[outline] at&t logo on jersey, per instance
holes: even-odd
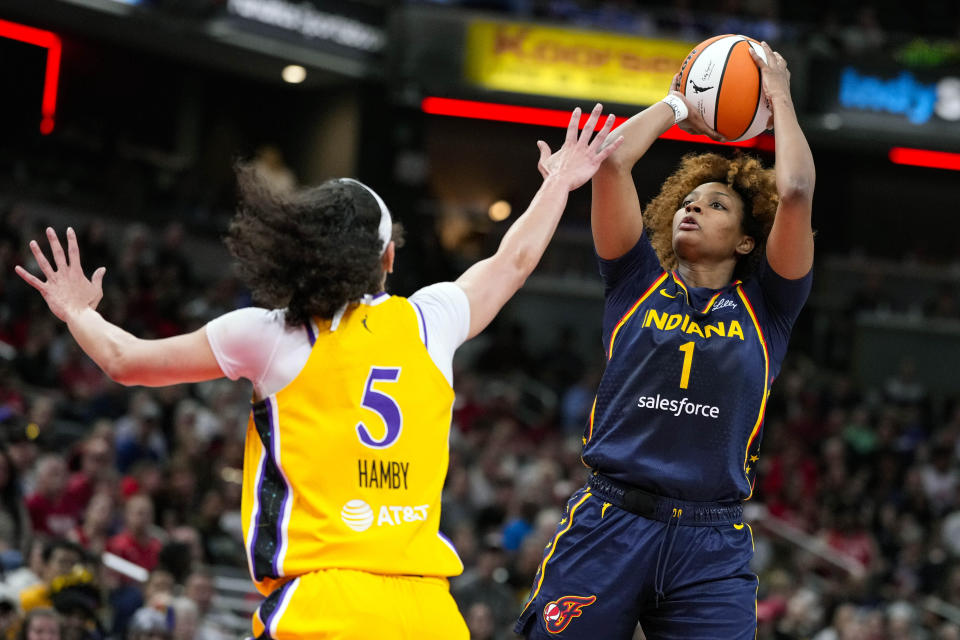
[[[429,505],[406,506],[402,505],[381,505],[375,518],[374,509],[364,501],[357,498],[346,503],[341,510],[341,518],[346,526],[354,531],[361,532],[366,530],[375,524],[379,527],[386,526],[394,526],[427,520]]]
[[[348,502],[344,505],[341,511],[341,517],[345,525],[355,531],[359,532],[364,531],[372,525],[374,520],[373,512],[370,506],[362,500],[356,499]]]
[[[594,603],[597,599],[595,595],[589,596],[564,596],[548,603],[544,608],[543,616],[547,631],[551,633],[560,633],[568,626],[573,619],[582,615],[583,608]]]

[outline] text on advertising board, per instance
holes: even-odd
[[[905,71],[893,78],[882,78],[862,73],[849,65],[842,71],[838,96],[840,105],[845,108],[878,111],[906,116],[910,122],[917,125],[927,123],[935,114],[946,121],[960,121],[960,79],[953,77],[944,77],[935,82],[925,83],[916,78],[912,73]]]
[[[661,99],[692,45],[686,42],[641,38],[579,30],[535,26],[529,24],[483,21],[470,23],[467,37],[466,78],[471,83],[491,90],[616,102],[627,104],[648,105]]]

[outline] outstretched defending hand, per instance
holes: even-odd
[[[103,297],[102,282],[106,269],[102,266],[94,272],[91,279],[86,278],[82,269],[75,231],[68,227],[67,234],[69,261],[65,254],[55,231],[48,226],[46,233],[56,270],[50,265],[36,240],[31,241],[29,246],[46,281],[42,281],[19,265],[15,266],[15,272],[25,281],[40,292],[53,314],[61,320],[66,321],[69,315],[88,307],[95,309]]]
[[[548,144],[542,140],[537,142],[540,152],[538,169],[545,180],[551,177],[556,177],[567,182],[569,191],[574,190],[590,180],[599,168],[603,161],[623,143],[624,138],[621,136],[608,145],[604,144],[613,126],[615,119],[614,115],[608,115],[602,128],[592,141],[590,139],[602,111],[602,105],[598,103],[594,108],[579,137],[577,132],[581,114],[580,107],[573,110],[568,126],[564,143],[557,152],[552,153]]]

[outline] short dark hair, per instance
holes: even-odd
[[[226,241],[229,250],[239,263],[240,276],[251,289],[255,302],[273,308],[287,308],[286,321],[291,326],[303,325],[312,317],[331,318],[344,304],[378,292],[383,276],[381,265],[382,245],[378,232],[381,215],[380,207],[374,196],[361,185],[352,181],[330,180],[318,186],[289,192],[279,192],[268,186],[251,165],[238,163],[236,170],[240,198],[237,212],[230,226]],[[394,240],[399,239],[400,227],[394,224]]]
[[[63,538],[53,538],[45,542],[43,549],[42,556],[44,563],[50,562],[54,552],[58,549],[64,549],[77,554],[81,561],[86,561],[86,554],[83,548],[78,544]]]

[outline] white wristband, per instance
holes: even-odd
[[[668,95],[660,101],[671,107],[674,113],[675,123],[680,123],[688,117],[688,110],[687,106],[683,100],[677,96],[673,95]]]

